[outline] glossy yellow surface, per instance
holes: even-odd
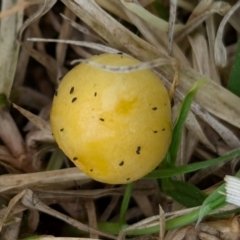
[[[119,73],[106,71],[86,64],[79,64],[66,74],[59,86],[54,97],[50,118],[53,134],[59,146],[63,151],[75,165],[88,175],[97,181],[114,184],[122,184],[131,182],[144,176],[159,165],[165,156],[171,141],[171,112],[169,99],[167,91],[158,76],[150,70],[142,70],[129,73]],[[133,58],[117,54],[100,54],[89,59],[93,61],[108,65],[119,66],[134,65],[140,62]]]

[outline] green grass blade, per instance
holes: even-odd
[[[178,228],[183,227],[192,223],[197,222],[199,215],[200,210],[198,209],[196,209],[189,213],[172,219],[167,220],[166,223],[165,227],[166,231],[171,230]],[[141,229],[134,230],[128,233],[128,235],[135,235],[154,234],[159,233],[160,229],[159,226],[155,226],[153,227],[152,227]],[[210,203],[209,205],[209,209],[217,209],[221,200],[218,200],[220,201]],[[207,213],[209,213],[213,212],[213,210],[211,210]]]
[[[155,170],[150,173],[143,178],[148,179],[152,179],[161,178],[172,177],[176,175],[183,174],[195,171],[209,167],[213,166],[217,164],[231,159],[239,155],[240,155],[240,148],[238,148],[218,158],[202,162],[194,163],[171,168],[161,169]]]
[[[206,198],[201,207],[199,211],[199,215],[197,223],[199,223],[202,219],[205,216],[212,211],[216,210],[216,209],[225,205],[226,204],[227,204],[225,200],[226,200],[226,196],[220,193],[225,191],[225,184],[223,184],[219,187],[212,193]],[[214,202],[215,204],[212,209],[212,204]]]
[[[197,221],[199,218],[200,208],[189,213],[173,219],[166,221],[166,230],[170,230],[181,227],[185,226],[192,223],[197,222]],[[213,202],[210,203],[208,207],[209,209],[208,214],[212,213],[213,211],[218,209],[220,206],[222,202],[222,199],[218,199],[217,201]],[[223,196],[222,194],[221,197]]]
[[[98,225],[98,229],[102,231],[103,232],[104,232],[114,235],[118,235],[121,230],[129,226],[126,224],[121,226],[120,227],[118,222],[99,222]]]
[[[1,109],[7,106],[8,105],[8,101],[6,95],[4,94],[0,94],[0,109]]]
[[[223,184],[219,187],[212,193],[206,198],[202,205],[200,209],[198,221],[198,224],[202,219],[203,217],[207,215],[210,211],[216,210],[218,208],[223,206],[227,204],[226,200],[226,196],[221,193],[223,193],[227,192],[225,190],[225,185],[227,184]],[[238,173],[237,172],[236,177],[240,177],[240,173]],[[216,208],[210,208],[212,207],[212,203],[216,204],[213,206]]]
[[[124,195],[121,206],[120,213],[119,225],[120,227],[124,225],[125,223],[125,215],[128,208],[130,199],[131,199],[132,187],[132,183],[131,183],[127,185],[126,186],[126,187]]]
[[[169,17],[169,13],[167,8],[161,3],[159,2],[161,1],[155,0],[154,0],[152,4],[153,5],[156,12],[159,17],[166,21],[168,21]]]
[[[58,148],[54,150],[51,156],[47,166],[46,171],[56,170],[61,168],[64,162],[64,154],[61,149]]]
[[[169,196],[182,205],[189,208],[192,207],[200,206],[206,198],[208,196],[205,194],[195,186],[189,183],[180,181],[174,180],[170,178],[166,178],[161,180],[162,186],[162,190]],[[167,179],[167,183],[165,182]]]
[[[166,231],[186,226],[187,225],[192,224],[198,220],[199,214],[200,209],[195,209],[193,211],[178,217],[172,219],[166,220]],[[121,230],[126,228],[130,226],[126,224],[120,227],[118,222],[99,222],[98,225],[98,229],[101,231],[114,235],[118,235]],[[146,226],[141,229],[139,229],[133,230],[127,233],[127,236],[138,236],[155,234],[159,233],[160,229],[158,224],[157,226],[150,227],[146,227]],[[73,236],[79,236],[80,234],[84,236],[84,231],[79,230],[72,226],[68,225],[64,226],[68,228],[72,228],[76,229],[76,235]],[[216,209],[216,206],[220,205],[219,204],[219,202],[212,202],[214,203],[210,203],[210,209]],[[228,216],[232,214],[230,212]],[[225,211],[228,212],[230,211]],[[225,213],[220,213],[223,214]]]
[[[239,97],[240,97],[240,41],[238,41],[237,51],[236,51],[234,63],[232,67],[229,79],[227,88],[233,93]]]
[[[172,140],[167,156],[167,164],[171,166],[174,166],[176,160],[180,142],[181,141],[182,131],[187,117],[191,107],[191,104],[198,90],[206,81],[207,80],[203,79],[198,81],[197,81],[190,90],[184,99],[181,106],[178,118],[175,123],[173,129]]]

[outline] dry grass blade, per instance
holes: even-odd
[[[175,40],[178,42],[182,40],[191,32],[195,29],[200,26],[201,23],[207,19],[212,15],[216,13],[221,14],[226,14],[230,8],[230,6],[228,3],[224,2],[214,2],[213,4],[208,7],[207,11],[206,11],[194,18],[185,25],[185,27],[175,34]]]
[[[144,215],[145,217],[149,217],[153,215],[154,215],[152,207],[152,205],[148,196],[144,194],[140,193],[142,194],[136,195],[133,194],[133,197],[135,201],[139,207],[141,211]]]
[[[75,0],[76,4],[70,4],[67,0],[62,0],[77,16],[85,22],[104,39],[112,46],[124,52],[128,52],[130,50],[131,53],[136,56],[139,54],[143,54],[140,60],[147,60],[154,58],[155,54],[150,52],[156,50],[151,45],[141,39],[131,32],[129,31],[112,17],[103,10],[92,0],[87,2],[82,0]],[[145,55],[145,58],[142,57]],[[94,16],[95,18],[93,22]]]
[[[177,10],[177,1],[175,0],[171,0],[170,3],[170,16],[168,26],[168,38],[169,42],[168,47],[168,55],[171,56],[172,54],[173,47],[174,31],[175,24],[176,20]]]
[[[30,187],[43,186],[47,186],[48,184],[57,183],[61,182],[62,183],[80,180],[89,179],[89,177],[79,171],[79,169],[75,168],[68,168],[70,169],[56,170],[46,172],[30,173],[24,175],[24,179],[22,174],[18,174],[12,175],[9,174],[0,176],[0,192],[5,192],[14,190],[18,189],[24,189]]]
[[[104,236],[111,239],[116,239],[116,237],[112,235],[108,234],[102,232],[87,226],[76,220],[71,218],[70,217],[56,211],[57,210],[52,209],[39,200],[31,190],[27,189],[21,201],[23,205],[32,209],[35,209],[53,216],[62,220],[79,229],[93,234]]]
[[[194,208],[189,208],[175,211],[171,212],[165,213],[165,218],[168,219],[173,219],[175,217],[182,216],[195,210],[199,209],[201,207],[192,207]]]
[[[120,7],[119,6],[123,4],[119,1],[110,0],[112,1],[98,0],[96,0],[97,4],[101,6],[101,7],[105,9],[122,19],[128,22],[132,22],[131,21],[125,13],[123,9]]]
[[[63,19],[69,23],[67,24],[69,24],[80,32],[81,32],[88,36],[93,38],[94,39],[98,39],[96,40],[102,41],[102,39],[98,37],[98,36],[93,33],[90,32],[88,28],[82,26],[76,22],[71,19],[70,19],[66,16],[62,14],[60,14]],[[62,37],[61,38],[62,40]]]
[[[25,195],[26,191],[27,190],[24,190],[12,198],[10,202],[9,203],[7,210],[6,209],[4,217],[1,219],[0,226],[0,232],[2,228],[5,221],[8,217],[10,214],[10,213],[15,206],[24,195]]]
[[[86,238],[82,238],[76,237],[78,238],[72,237],[58,237],[47,235],[45,236],[40,236],[39,235],[38,240],[98,240],[100,239]]]
[[[202,34],[197,34],[192,38],[193,37],[188,37],[188,39],[191,45],[193,54],[193,63],[194,69],[195,69],[200,73],[205,76],[210,77],[210,72],[209,65],[210,65],[209,61],[208,48],[206,40]]]
[[[124,240],[126,235],[131,231],[137,229],[143,229],[145,228],[159,225],[159,216],[153,216],[155,217],[148,218],[141,221],[128,227],[120,232],[117,239],[120,240]]]
[[[215,60],[217,65],[221,67],[225,67],[227,64],[227,55],[225,47],[223,43],[223,33],[225,26],[228,22],[230,18],[234,13],[240,6],[240,2],[238,1],[227,13],[221,22],[219,27],[218,30],[215,42]]]
[[[64,40],[58,39],[60,40],[54,39],[46,39],[32,38],[27,39],[30,41],[43,42],[53,42],[69,44],[73,44],[73,45],[85,47],[97,50],[102,52],[115,53],[119,53],[119,51],[113,48],[109,47],[106,46],[102,44],[98,44],[94,43],[81,41],[69,40]]]
[[[11,7],[11,8],[1,12],[0,14],[0,18],[5,18],[10,16],[14,14],[19,12],[20,11],[25,9],[29,6],[34,4],[38,4],[43,2],[43,0],[32,0],[31,2],[26,0],[23,0],[16,3],[16,4]]]
[[[25,21],[23,25],[19,31],[18,36],[19,41],[23,40],[22,39],[22,35],[25,29],[34,21],[38,19],[50,10],[52,7],[57,1],[58,0],[44,0],[44,4],[41,6],[40,7],[38,11]]]
[[[180,229],[173,230],[168,232],[164,240],[182,240],[187,238],[185,238],[186,236],[187,230],[192,227],[184,227],[186,228],[182,228],[179,230]]]
[[[199,91],[195,99],[199,104],[192,103],[192,111],[199,116],[207,122],[213,127],[214,127],[216,119],[212,117],[212,115],[216,116],[221,119],[226,121],[237,127],[240,127],[240,121],[234,117],[236,117],[240,115],[238,108],[236,107],[240,102],[239,98],[224,88],[217,84],[212,81],[208,81]],[[183,81],[188,85],[188,83],[184,81],[190,78],[188,77],[192,76],[196,77],[196,73],[192,75],[193,74],[190,69],[185,69],[184,73],[182,68],[180,75],[187,74],[184,79],[180,77],[180,80],[178,87],[179,90],[185,92],[186,90],[184,84],[180,81]],[[201,76],[199,74],[198,79],[201,79]],[[181,94],[178,96],[181,97]],[[214,100],[213,97],[211,97],[214,96]]]
[[[189,183],[196,184],[198,183],[205,178],[205,177],[210,175],[214,171],[216,170],[213,168],[206,168],[208,169],[203,169],[194,174],[188,181]],[[214,156],[214,155],[205,151],[201,149],[197,149],[196,151],[199,155],[201,158],[205,159],[205,161],[209,160],[215,157]]]
[[[57,190],[53,192],[54,191],[48,190],[43,190],[35,187],[34,190],[38,197],[42,199],[53,198],[60,198],[66,196],[64,197],[75,198],[91,199],[96,199],[108,196],[122,196],[124,192],[124,187],[113,188],[107,189],[101,189],[81,190]],[[144,190],[140,191],[144,194],[146,194],[146,192]],[[138,190],[137,188],[134,193],[135,195]]]
[[[161,206],[159,206],[159,221],[160,229],[159,236],[159,240],[164,240],[165,230],[165,214]]]
[[[95,204],[93,200],[87,200],[86,203],[86,205],[88,217],[89,226],[92,228],[97,229],[97,220],[96,213]],[[90,238],[94,238],[98,239],[99,237],[99,235],[95,233],[90,232]]]
[[[56,56],[57,64],[58,78],[63,75],[61,69],[63,68],[65,57],[66,59],[67,50],[68,46],[65,44],[58,43],[56,47]],[[69,26],[68,22],[65,21],[60,31],[59,38],[62,39],[66,39],[70,37],[72,33],[72,28],[73,27]],[[66,6],[64,13],[66,16],[70,18],[70,20],[74,21],[76,17]]]
[[[5,109],[1,109],[0,112],[0,120],[1,118],[0,125],[0,134],[1,138],[11,152],[11,154],[15,157],[16,163],[19,167],[22,166],[26,167],[26,165],[25,165],[28,161],[25,147],[25,143],[21,135],[20,134],[15,122],[14,121],[11,116],[9,112]]]
[[[118,203],[120,199],[120,197],[118,196],[113,196],[112,195],[111,200],[107,207],[100,217],[99,221],[106,222],[110,217],[110,216],[114,210]]]
[[[56,68],[57,64],[55,59],[49,55],[45,53],[40,52],[30,47],[26,44],[25,43],[21,43],[21,45],[28,53],[28,54],[42,64],[48,70],[50,78],[54,84],[57,84],[57,77]]]
[[[168,28],[168,23],[161,19],[155,16],[149,12],[140,5],[137,0],[135,0],[130,2],[125,0],[121,0],[121,3],[128,9],[150,24],[151,24],[155,27],[163,32],[167,32]],[[178,30],[182,28],[182,26],[181,24],[177,24],[175,27],[177,31]]]
[[[199,142],[199,138],[195,135],[195,133],[190,130],[191,131],[188,131],[186,138],[186,142],[185,155],[183,161],[184,165],[186,163],[189,163],[191,158],[192,157]]]
[[[47,54],[41,53],[35,50],[28,45],[22,42],[22,36],[24,31],[29,25],[38,20],[45,14],[54,6],[57,1],[55,0],[51,1],[47,0],[44,0],[44,4],[39,7],[38,11],[33,14],[26,20],[21,28],[18,33],[18,39],[21,45],[28,53],[31,56],[41,63],[48,69],[48,73],[50,76],[53,82],[56,83],[57,73],[56,75],[55,70],[57,66],[56,62],[49,56]]]
[[[217,119],[216,118],[209,115],[208,114],[208,118],[206,122],[208,122],[210,126],[214,129],[231,148],[236,148],[240,146],[240,141],[238,137],[232,130],[227,127],[221,122]]]
[[[168,55],[168,51],[167,51],[169,43],[169,39],[168,38],[167,33],[158,30],[153,26],[152,26],[133,13],[127,9],[123,8],[124,11],[127,15],[131,21],[137,28],[139,32],[143,35],[146,40],[160,52],[166,56]],[[180,61],[183,65],[190,66],[189,62],[186,57],[181,50],[178,45],[173,42],[172,45],[173,50],[172,52],[172,56]],[[118,7],[121,8],[122,6],[120,2],[118,2]]]
[[[23,20],[23,11],[18,11],[15,15],[2,19],[1,20],[0,35],[5,37],[1,38],[0,45],[0,52],[1,56],[0,63],[0,73],[1,71],[0,80],[0,93],[5,95],[9,97],[14,78],[14,76],[17,64],[17,60],[19,51],[19,46],[16,39],[17,33],[22,24]],[[4,0],[1,4],[1,9],[3,12],[15,5],[15,1],[11,0]]]
[[[194,114],[190,112],[186,121],[186,127],[193,132],[195,136],[197,136],[198,140],[199,138],[201,142],[210,149],[215,152],[216,150],[215,146],[212,144],[206,136],[204,132],[202,127],[197,119]]]
[[[17,66],[16,71],[15,79],[13,85],[13,89],[14,87],[17,91],[20,86],[21,88],[25,79],[25,77],[28,71],[27,67],[30,59],[28,52],[23,49],[21,49],[19,56],[19,61]],[[25,33],[25,38],[26,38],[32,34],[32,30],[31,29],[27,29]],[[14,96],[18,95],[19,94],[15,94],[11,93],[11,97]],[[33,43],[29,43],[30,47],[33,47]]]
[[[57,202],[62,205],[65,204],[71,204],[71,209],[67,211],[72,213],[72,211],[76,212],[75,217],[81,210],[77,212],[76,208],[81,205],[78,203],[84,202],[83,208],[94,212],[90,212],[91,216],[95,222],[94,215],[95,215],[94,210],[95,206],[93,209],[87,209],[88,205],[85,204],[85,201],[92,201],[96,204],[97,201],[93,201],[104,197],[113,197],[114,201],[110,202],[109,206],[103,214],[102,217],[103,218],[105,214],[105,218],[100,221],[105,223],[110,217],[108,214],[110,209],[110,214],[114,214],[114,208],[118,206],[114,203],[115,199],[119,200],[119,199],[124,193],[124,187],[116,187],[109,189],[102,189],[80,190],[65,190],[66,187],[61,183],[61,186],[58,186],[59,190],[51,186],[39,186],[45,189],[35,188],[34,186],[33,190],[37,197],[46,203],[55,203]],[[148,196],[149,194],[153,194],[151,190],[140,189],[136,188],[133,192],[134,199],[141,195]],[[138,215],[142,215],[141,211],[137,207]],[[147,211],[146,215],[150,215]],[[78,204],[75,203],[77,199]],[[17,192],[13,190],[12,192]],[[147,210],[145,207],[145,212]],[[152,213],[151,216],[155,214]],[[114,207],[111,206],[114,205]],[[129,217],[132,218],[132,216]]]
[[[14,108],[15,108],[22,114],[31,122],[37,127],[42,130],[47,132],[47,133],[51,135],[51,131],[50,124],[43,119],[24,109],[19,106],[18,106],[15,104],[13,104]]]
[[[209,65],[210,71],[210,78],[217,83],[220,84],[220,78],[217,66],[215,65],[214,56],[214,45],[216,32],[214,24],[214,17],[212,16],[206,20],[206,28],[207,36],[209,51],[209,57],[210,67]]]
[[[16,102],[20,105],[27,107],[28,107],[39,110],[46,106],[50,104],[50,99],[46,96],[42,94],[37,91],[30,88],[29,87],[15,86],[16,87],[12,90],[11,97],[11,102]]]
[[[163,58],[164,59],[159,58],[161,59],[155,59],[151,61],[138,64],[129,66],[120,66],[122,67],[116,66],[110,66],[87,60],[78,60],[71,62],[74,63],[79,62],[86,63],[95,67],[103,69],[107,71],[126,73],[142,70],[146,69],[153,68],[164,65],[172,65],[177,63],[175,60]]]
[[[29,209],[28,212],[29,212],[28,219],[27,223],[29,227],[28,226],[28,230],[25,234],[26,236],[33,235],[36,231],[38,226],[40,222],[40,215],[39,211],[31,209]]]
[[[23,215],[24,214],[20,213],[16,215],[14,219],[15,219],[15,221],[7,226],[3,227],[1,234],[5,239],[18,240],[19,233],[21,229],[21,222]]]
[[[190,17],[188,18],[188,22],[200,15],[202,14],[212,5],[213,1],[214,0],[206,0],[204,1],[200,1],[196,7],[195,7],[191,13]]]

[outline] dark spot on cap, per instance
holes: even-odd
[[[117,54],[122,55],[123,53],[122,52],[118,52]]]
[[[119,166],[123,166],[124,165],[124,161],[121,161],[119,164]]]
[[[100,118],[101,121],[106,121],[102,118]]]
[[[77,99],[75,96],[72,100],[72,103],[76,101]]]
[[[152,110],[155,110],[153,111],[157,110],[157,107],[153,107]]]
[[[152,132],[157,133],[159,132],[156,130]]]
[[[138,154],[140,154],[141,148],[142,147],[138,146],[136,152]]]
[[[75,161],[79,158],[76,157],[74,157],[73,160]]]
[[[90,169],[90,172],[94,171],[92,170],[94,169]]]
[[[60,81],[64,78],[63,77],[64,76],[59,77],[58,81]]]
[[[125,179],[128,181],[131,179],[129,178]]]
[[[94,94],[95,98],[97,96],[97,92],[95,92]]]
[[[61,132],[64,131],[64,128],[61,128],[60,130]]]
[[[162,131],[165,131],[165,128],[163,128]]]
[[[70,92],[71,95],[74,91],[74,87],[71,87]]]

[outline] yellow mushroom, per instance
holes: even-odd
[[[128,73],[111,72],[90,65],[85,63],[81,63],[68,72],[61,82],[56,92],[53,102],[50,119],[53,134],[59,146],[72,162],[85,173],[94,179],[101,182],[113,184],[125,184],[139,179],[157,167],[166,155],[171,139],[171,111],[168,93],[162,82],[154,72],[150,70],[141,70]],[[123,55],[117,54],[101,54],[88,59],[105,65],[120,66],[128,66],[140,63],[137,59]]]

